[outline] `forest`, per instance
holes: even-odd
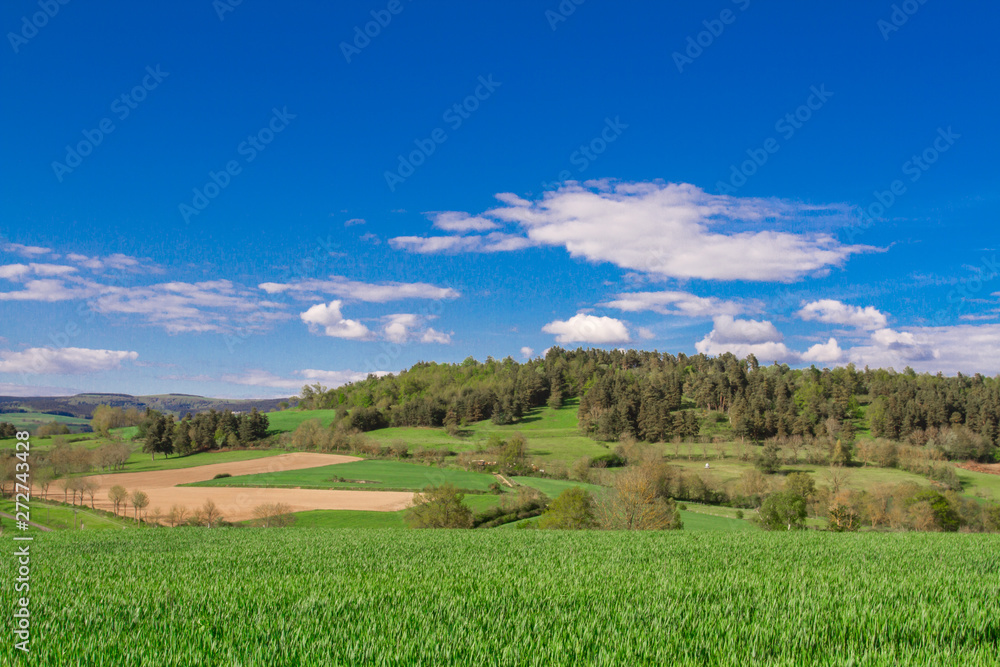
[[[345,426],[365,431],[391,426],[432,426],[453,429],[487,418],[498,424],[517,423],[528,409],[544,405],[558,407],[569,397],[578,397],[580,430],[596,440],[661,442],[698,435],[702,427],[694,409],[727,423],[736,437],[758,444],[770,439],[826,437],[852,442],[863,423],[874,437],[936,447],[945,458],[991,461],[1000,436],[1000,379],[974,375],[918,374],[908,367],[901,371],[853,367],[794,369],[780,363],[762,367],[752,355],[743,360],[729,353],[716,357],[627,350],[550,348],[543,357],[520,363],[510,358],[480,362],[470,358],[456,364],[424,362],[396,375],[374,377],[333,389],[308,384],[294,400],[304,409],[336,409]]]

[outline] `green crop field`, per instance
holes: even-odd
[[[334,418],[337,411],[330,409],[325,410],[288,410],[265,413],[269,421],[269,431],[286,432],[293,431],[302,423],[308,420],[319,419],[325,426],[330,424]]]
[[[698,665],[717,664],[996,665],[1000,623],[1000,538],[994,535],[774,533],[637,533],[536,531],[365,531],[361,530],[191,529],[35,534],[30,599],[33,636],[30,655],[17,655],[10,636],[0,649],[2,664],[115,666],[348,664],[523,665]],[[0,558],[0,580],[12,582],[16,560]],[[0,588],[0,607],[14,607],[12,586]]]
[[[381,460],[365,460],[305,469],[237,476],[196,483],[191,486],[232,486],[304,488],[342,488],[376,490],[405,490],[420,491],[427,487],[450,483],[461,489],[484,492],[489,490],[490,485],[498,482],[497,478],[490,474],[442,468],[405,462]]]
[[[90,429],[90,420],[74,417],[34,412],[22,412],[20,413],[0,413],[0,422],[7,422],[12,423],[19,428],[25,428],[33,432],[41,425],[55,421],[66,425],[74,432]]]

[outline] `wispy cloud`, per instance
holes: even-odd
[[[462,296],[457,290],[449,287],[439,287],[431,284],[419,282],[415,283],[391,282],[369,283],[354,281],[342,276],[332,276],[328,279],[308,279],[285,283],[264,282],[257,286],[269,294],[287,293],[296,298],[303,300],[312,300],[321,296],[335,296],[345,299],[366,302],[382,303],[392,301],[410,299],[453,299]]]
[[[18,351],[0,351],[0,373],[45,374],[61,375],[90,373],[119,368],[123,362],[137,359],[138,353],[134,351],[121,351],[70,347],[58,348],[40,348],[36,347]]]

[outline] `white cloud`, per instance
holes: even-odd
[[[939,371],[951,374],[959,372],[971,375],[977,373],[990,376],[1000,374],[1000,323],[975,325],[966,324],[938,327],[908,327],[905,332],[886,329],[874,332],[868,345],[853,347],[846,352],[849,359],[860,366],[867,365],[871,367],[892,367],[899,370],[908,365],[918,371],[935,373]]]
[[[330,295],[358,301],[381,303],[397,300],[412,299],[452,299],[462,296],[457,290],[421,282],[415,283],[390,282],[372,283],[353,281],[341,276],[332,276],[327,280],[309,279],[286,283],[278,283],[268,282],[262,283],[257,287],[270,294],[287,292],[300,299],[311,299],[319,295]]]
[[[103,271],[112,269],[123,272],[134,273],[147,272],[158,273],[163,271],[148,259],[132,257],[121,253],[116,253],[103,257],[92,257],[77,253],[70,253],[65,256],[69,260],[93,271]]]
[[[779,342],[783,339],[782,335],[771,322],[766,320],[736,319],[726,314],[713,319],[714,325],[714,341],[722,343],[730,342],[753,343]]]
[[[597,305],[613,308],[628,312],[650,311],[662,314],[692,317],[712,317],[720,315],[739,315],[751,309],[756,310],[758,306],[751,307],[737,302],[720,300],[714,297],[701,297],[681,291],[661,291],[659,292],[635,292],[618,294],[614,300]]]
[[[0,265],[0,278],[13,281],[21,281],[30,275],[43,276],[59,276],[74,272],[78,269],[74,267],[54,264],[30,263],[28,264],[18,264]]]
[[[532,347],[525,346],[520,349],[520,354],[526,359],[531,357],[534,351]]]
[[[48,248],[37,246],[31,246],[15,243],[5,243],[0,247],[3,251],[17,254],[28,257],[32,257],[52,253],[52,250]]]
[[[471,252],[487,253],[519,250],[530,247],[536,244],[526,237],[498,232],[485,235],[457,236],[443,236],[423,237],[411,236],[397,237],[390,239],[390,245],[395,248],[423,254]]]
[[[656,335],[651,328],[645,327],[638,327],[638,333],[639,337],[644,340],[650,340],[656,337]]]
[[[355,320],[345,319],[340,312],[342,302],[337,299],[327,304],[322,303],[314,305],[300,315],[301,320],[309,325],[310,331],[314,332],[321,327],[325,336],[357,340],[371,338],[371,332],[366,326]]]
[[[838,324],[868,330],[885,328],[887,324],[887,316],[872,306],[864,308],[848,305],[836,300],[828,299],[823,299],[808,303],[799,310],[797,314],[801,319],[808,321],[817,321],[830,324]]]
[[[464,212],[448,211],[443,211],[439,212],[429,212],[425,214],[433,221],[433,226],[446,231],[458,232],[481,231],[486,231],[494,229],[498,226],[496,222],[482,217],[472,216]]]
[[[835,363],[840,361],[843,357],[843,351],[839,346],[835,338],[830,337],[826,343],[812,345],[806,352],[801,355],[802,360],[811,362],[822,363]]]
[[[508,192],[496,196],[505,206],[485,212],[480,217],[521,226],[524,237],[496,233],[485,236],[401,237],[392,240],[393,246],[421,253],[448,252],[485,252],[518,249],[532,245],[564,246],[572,256],[599,262],[609,262],[623,268],[684,279],[771,281],[789,282],[810,275],[823,275],[833,267],[841,267],[852,254],[875,250],[867,246],[843,245],[829,233],[786,231],[791,222],[816,228],[832,218],[846,218],[846,209],[841,206],[818,207],[790,201],[708,194],[694,185],[656,182],[624,183],[607,181],[567,182],[556,191],[546,192],[541,200],[530,202]]]
[[[24,397],[43,396],[71,396],[82,392],[80,390],[63,387],[38,385],[28,385],[0,382],[0,396]]]
[[[697,352],[709,355],[718,355],[729,352],[741,358],[752,354],[762,361],[796,361],[800,354],[791,350],[782,342],[783,336],[770,321],[765,321],[736,319],[727,315],[715,317],[713,330],[695,345]]]
[[[125,287],[94,285],[99,294],[90,305],[94,311],[104,314],[112,313],[141,315],[145,323],[160,326],[170,333],[193,332],[207,332],[226,333],[238,329],[245,331],[258,331],[266,329],[271,322],[287,319],[288,315],[280,311],[282,304],[254,298],[253,293],[226,280],[215,280],[195,283],[176,281],[138,287]]]
[[[394,343],[403,344],[417,338],[421,343],[431,343],[448,344],[452,341],[450,334],[444,333],[431,328],[422,329],[427,321],[435,318],[428,316],[422,316],[414,314],[393,314],[384,317],[383,333],[386,339]]]
[[[367,373],[349,370],[335,371],[312,369],[298,370],[293,372],[291,377],[282,377],[265,370],[252,369],[238,374],[225,374],[218,378],[201,377],[205,381],[221,381],[234,384],[263,387],[283,388],[298,391],[304,384],[313,384],[317,382],[329,388],[338,387],[348,383],[363,380],[367,377]],[[386,373],[374,373],[379,376]]]
[[[353,218],[345,221],[344,226],[347,227],[366,224],[366,220],[362,218]]]
[[[64,348],[31,348],[19,351],[0,351],[0,373],[67,374],[84,374],[119,368],[123,361],[134,360],[138,357],[138,353],[133,351],[120,351],[68,347]]]
[[[0,301],[35,301],[52,302],[86,298],[94,295],[94,290],[86,287],[67,285],[63,280],[55,279],[27,280],[23,285],[23,289],[9,292],[0,292]]]
[[[383,329],[384,334],[387,340],[396,343],[405,343],[409,338],[413,329],[419,325],[420,321],[420,317],[415,314],[393,314],[385,317],[386,324]]]
[[[420,339],[422,343],[451,344],[451,334],[449,333],[440,332],[432,328],[427,328],[422,334]]]
[[[543,326],[542,331],[548,333],[556,335],[556,342],[560,344],[578,342],[601,344],[630,342],[630,338],[627,328],[622,321],[608,317],[600,317],[582,313],[578,314],[565,321],[553,321]]]

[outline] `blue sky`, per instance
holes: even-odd
[[[308,380],[328,385],[429,360],[538,355],[553,344],[755,354],[764,363],[889,366],[948,373],[1000,373],[1000,277],[997,270],[998,95],[993,79],[1000,57],[994,38],[1000,9],[967,2],[848,3],[846,7],[751,0],[661,4],[357,2],[326,4],[205,1],[106,8],[34,1],[8,2],[0,13],[4,134],[0,180],[0,394],[60,393],[80,390],[244,396],[289,395]]]

